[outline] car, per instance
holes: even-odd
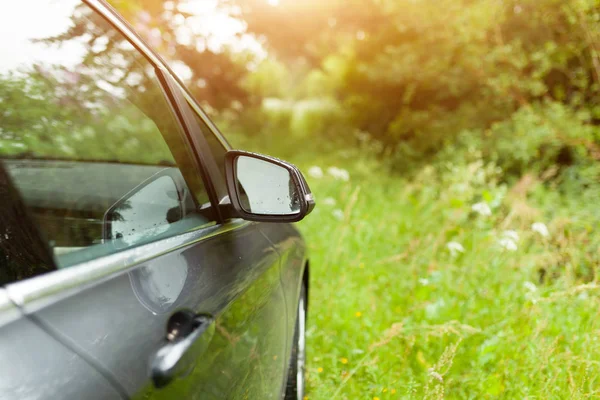
[[[305,327],[309,290],[308,246],[293,223],[310,214],[316,203],[304,177],[295,165],[264,155],[233,149],[168,64],[137,35],[131,25],[103,0],[25,0],[4,5],[0,18],[0,287],[0,399],[303,399],[304,393]]]

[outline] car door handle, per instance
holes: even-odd
[[[214,333],[215,329],[214,318],[206,315],[199,315],[190,319],[189,326],[185,335],[181,335],[168,341],[159,348],[152,360],[150,370],[152,380],[156,388],[161,388],[168,384],[174,379],[190,372],[193,367],[197,362],[197,358],[206,350]]]

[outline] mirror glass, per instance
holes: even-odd
[[[176,185],[172,178],[168,176],[162,176],[141,187],[137,188],[108,211],[106,216],[108,233],[106,237],[114,241],[115,245],[122,247],[127,247],[143,242],[147,242],[149,238],[155,237],[168,230],[170,224],[183,218]]]
[[[300,202],[298,189],[290,173],[286,168],[270,162],[247,156],[238,156],[235,162],[238,191],[241,205],[245,212],[264,215],[292,215],[300,212]]]

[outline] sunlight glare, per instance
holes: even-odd
[[[191,14],[179,30],[177,40],[187,43],[198,39],[198,51],[203,51],[208,48],[212,51],[219,52],[226,48],[235,52],[249,51],[260,57],[265,57],[265,51],[260,43],[253,37],[245,33],[246,27],[244,22],[228,14],[227,10],[219,9],[219,0],[180,0],[177,10]]]
[[[274,6],[278,6],[279,4],[279,0],[266,0],[269,5]]]

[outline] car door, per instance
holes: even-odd
[[[42,47],[31,50],[36,59],[21,65],[20,73],[7,77],[7,84],[20,100],[7,106],[15,119],[9,119],[11,134],[1,137],[6,144],[2,162],[53,254],[58,270],[6,285],[7,294],[30,320],[73,350],[110,379],[116,390],[132,398],[276,398],[281,390],[286,344],[286,309],[280,281],[278,254],[256,224],[238,219],[224,221],[216,207],[220,199],[215,190],[218,169],[195,120],[183,111],[182,94],[174,91],[175,84],[159,61],[134,37],[125,37],[126,27],[96,1],[93,7],[70,0],[51,10],[52,0],[29,0],[22,13],[9,16],[15,21],[55,16],[51,31],[29,36],[23,31],[22,43]]]
[[[11,300],[4,289],[0,289],[0,352],[2,359],[0,366],[0,399],[36,399],[51,398],[74,399],[88,398],[93,399],[122,398],[122,393],[115,389],[109,380],[65,343],[59,341],[49,335],[37,324],[24,316],[21,311]],[[28,217],[28,213],[0,163],[0,198],[2,202],[0,209],[0,286],[53,270],[51,257],[32,222]]]
[[[241,227],[230,231],[220,239],[233,242],[242,247],[250,245],[250,238],[260,234],[263,245],[269,244],[272,260],[277,263],[277,267],[269,266],[269,272],[256,280],[246,297],[232,307],[224,317],[224,326],[228,325],[231,331],[221,331],[220,341],[233,341],[237,345],[247,346],[251,344],[251,359],[240,360],[245,376],[241,382],[230,371],[234,364],[226,354],[222,354],[215,362],[224,373],[214,377],[214,388],[220,387],[217,398],[271,399],[280,398],[286,382],[291,340],[294,329],[288,326],[288,312],[289,306],[281,280],[281,258],[271,241],[264,233],[262,227],[266,224],[255,222],[250,223],[238,218],[230,218],[231,207],[224,179],[224,160],[228,145],[222,136],[215,134],[211,127],[212,123],[206,118],[193,100],[177,81],[172,80],[173,91],[178,94],[181,109],[189,117],[192,135],[199,139],[196,144],[203,153],[212,155],[211,159],[215,161],[212,167],[213,185],[224,220],[224,227]],[[245,319],[242,324],[236,323],[235,315],[254,314],[257,318],[257,322],[244,326],[249,321]],[[267,296],[268,290],[272,285],[277,285],[281,289],[276,295]],[[268,224],[282,228],[288,224]],[[247,344],[240,343],[242,337]],[[229,389],[232,397],[227,396]]]
[[[0,399],[73,399],[115,399],[122,398],[120,392],[92,366],[66,346],[49,335],[32,321],[25,317],[9,299],[5,291],[0,288],[0,351],[2,355],[2,362],[0,366]]]

